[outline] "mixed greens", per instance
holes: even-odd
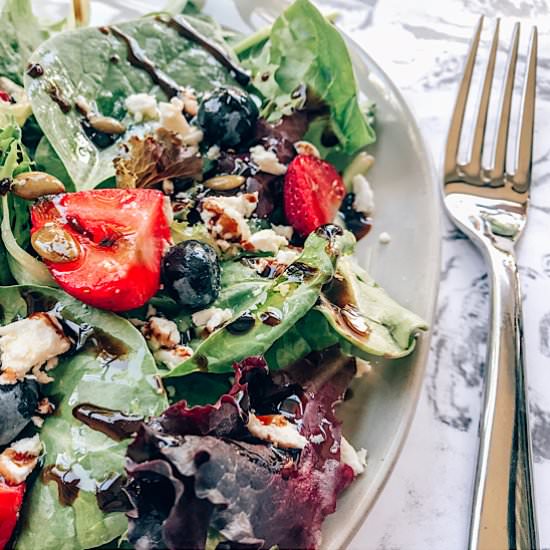
[[[335,509],[337,496],[364,470],[364,456],[344,439],[334,411],[354,375],[362,373],[371,357],[399,358],[413,352],[417,332],[427,328],[423,320],[394,301],[353,258],[356,242],[372,227],[372,193],[364,174],[373,161],[364,148],[375,141],[371,106],[362,103],[344,38],[308,0],[296,0],[268,30],[241,38],[201,13],[199,3],[174,1],[163,12],[101,28],[72,28],[71,19],[42,27],[26,0],[6,0],[1,17],[0,108],[0,547],[62,549],[109,547],[162,548],[317,548],[323,519]]]

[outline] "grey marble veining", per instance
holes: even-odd
[[[488,30],[497,16],[503,18],[499,51],[503,57],[514,21],[523,22],[522,51],[518,67],[522,72],[529,27],[536,22],[540,32],[537,115],[530,220],[519,249],[519,261],[522,280],[527,361],[535,467],[536,498],[542,547],[550,549],[550,523],[544,520],[550,512],[550,138],[547,124],[550,107],[550,4],[543,0],[418,0],[412,3],[394,0],[345,0],[319,2],[322,6],[342,12],[339,23],[379,64],[397,84],[412,108],[435,159],[441,159],[448,124],[469,41],[479,16],[486,15]],[[485,267],[480,255],[463,235],[446,221],[444,226],[441,288],[428,368],[418,409],[406,444],[388,485],[351,545],[351,550],[430,549],[461,550],[466,547],[477,443],[489,309],[489,286]],[[484,49],[488,50],[489,30],[484,36]]]

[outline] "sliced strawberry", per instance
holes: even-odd
[[[284,187],[284,204],[285,214],[289,222],[300,235],[306,236],[320,226],[332,222],[345,195],[345,186],[341,176],[331,164],[314,156],[306,155],[298,155],[291,162],[286,173]]]
[[[32,207],[32,235],[46,225],[60,227],[77,242],[79,251],[75,260],[61,262],[44,260],[55,280],[67,293],[90,305],[113,311],[125,311],[141,306],[156,293],[160,285],[161,258],[170,238],[169,221],[165,212],[165,197],[160,191],[147,189],[104,189],[56,195],[39,201]]]
[[[5,548],[11,537],[15,528],[19,515],[23,500],[25,489],[25,482],[14,486],[7,485],[4,481],[0,480],[0,549]]]

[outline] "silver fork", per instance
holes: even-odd
[[[499,22],[496,23],[476,118],[470,160],[465,164],[458,163],[458,152],[464,118],[483,22],[481,17],[469,51],[448,135],[444,164],[444,202],[451,219],[480,249],[490,268],[491,290],[491,318],[488,349],[485,371],[485,396],[479,430],[480,441],[471,518],[469,545],[470,550],[504,550],[508,548],[530,550],[539,548],[534,503],[530,438],[523,353],[523,338],[520,289],[514,247],[526,223],[532,157],[537,53],[537,28],[532,29],[526,66],[514,158],[507,162],[507,146],[519,40],[519,24],[515,24],[501,93],[497,125],[494,140],[486,140],[485,133],[498,45]],[[486,168],[482,163],[483,149],[492,146],[492,164]],[[506,170],[511,163],[514,167],[511,171]]]

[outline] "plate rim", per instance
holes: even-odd
[[[343,535],[335,538],[331,545],[327,546],[321,540],[321,547],[327,550],[341,550],[348,547],[358,532],[381,495],[396,466],[409,435],[412,424],[415,419],[428,365],[431,341],[434,333],[436,314],[441,278],[442,236],[443,210],[441,206],[441,190],[439,172],[436,167],[433,155],[421,131],[413,110],[397,86],[389,76],[364,48],[343,29],[336,24],[339,31],[345,39],[348,47],[359,57],[370,73],[376,73],[395,98],[404,114],[422,153],[422,160],[431,181],[430,196],[438,205],[434,208],[435,218],[433,222],[438,237],[436,249],[431,252],[433,259],[430,263],[436,266],[431,273],[433,291],[430,296],[431,302],[428,307],[429,317],[428,321],[429,327],[427,332],[419,335],[414,353],[415,357],[414,373],[411,378],[410,396],[388,451],[387,464],[381,473],[371,481],[372,490],[364,492],[358,502],[352,517],[348,519],[349,528],[342,529]],[[338,500],[334,514],[338,514]]]

